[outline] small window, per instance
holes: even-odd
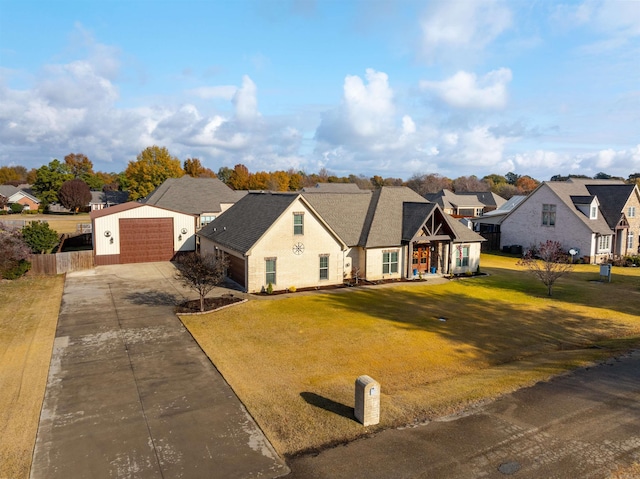
[[[304,214],[302,213],[294,213],[293,216],[294,231],[294,235],[303,235],[304,233]]]
[[[635,206],[629,206],[628,208],[628,212],[627,216],[630,218],[634,218],[636,213],[636,209]]]
[[[469,246],[459,246],[458,249],[458,255],[456,259],[456,266],[459,267],[468,267],[469,265]]]
[[[627,240],[627,249],[631,249],[633,248],[634,238],[633,232],[629,231],[628,233]]]
[[[327,255],[321,255],[319,258],[319,276],[320,280],[328,280],[329,278],[329,256]]]
[[[216,216],[201,216],[200,221],[201,228],[202,227],[203,227],[215,220]]]
[[[597,207],[595,206],[591,206],[590,215],[590,219],[597,219]]]
[[[266,258],[265,261],[266,279],[266,284],[272,283],[270,284],[276,284],[276,258]]]
[[[542,213],[542,226],[555,226],[556,218],[556,204],[543,204]]]
[[[383,274],[394,274],[398,272],[398,251],[391,251],[387,252],[383,252]]]

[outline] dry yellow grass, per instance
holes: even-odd
[[[628,467],[623,467],[619,468],[612,473],[609,479],[640,479],[640,463],[635,463]]]
[[[0,282],[0,478],[15,479],[28,478],[39,418],[45,390],[50,359],[64,283],[64,276],[52,277],[32,277]]]
[[[287,455],[348,440],[374,430],[409,423],[452,412],[466,405],[502,394],[609,355],[611,350],[636,345],[640,334],[640,271],[630,268],[619,274],[616,268],[612,284],[591,283],[598,278],[598,268],[586,265],[578,267],[572,275],[559,281],[553,298],[546,297],[546,288],[515,266],[515,258],[483,257],[483,271],[490,271],[490,276],[435,285],[425,284],[304,296],[298,295],[264,301],[255,301],[208,315],[181,318],[251,412],[279,452]],[[364,373],[381,382],[381,425],[366,429],[352,419],[354,380]],[[606,349],[589,348],[599,341]]]
[[[49,226],[59,234],[68,233],[76,233],[78,224],[90,224],[91,221],[88,213],[81,213],[77,215],[63,214],[58,215],[54,214],[22,215],[14,215],[0,216],[0,222],[17,220],[30,222],[31,221],[44,221],[48,222]]]

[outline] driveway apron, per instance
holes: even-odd
[[[67,275],[31,472],[31,479],[80,478],[270,478],[286,474],[288,469],[231,389],[174,314],[174,303],[193,296],[174,279],[175,269],[171,263],[149,263],[145,264],[106,266]]]

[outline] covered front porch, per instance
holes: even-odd
[[[411,260],[405,261],[408,267],[405,274],[407,278],[416,278],[428,275],[441,275],[449,273],[449,267],[447,259],[449,256],[450,246],[449,241],[431,241],[420,240],[410,242],[408,248],[408,258]]]

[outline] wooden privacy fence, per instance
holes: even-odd
[[[53,254],[30,255],[29,261],[31,262],[31,272],[37,274],[53,275],[82,270],[90,269],[94,268],[93,251],[73,251]]]

